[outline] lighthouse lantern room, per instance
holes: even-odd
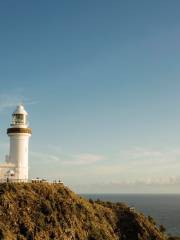
[[[24,108],[23,105],[19,105],[15,111],[13,112],[12,117],[12,121],[11,126],[15,127],[15,126],[19,127],[23,127],[24,128],[28,126],[27,119],[28,114],[27,113]]]

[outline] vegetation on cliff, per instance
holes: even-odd
[[[155,224],[143,215],[134,211],[124,204],[119,203],[115,204],[108,202],[86,200],[72,192],[62,184],[36,183],[4,183],[0,185],[0,239],[9,240],[26,240],[56,239],[67,240],[165,240],[166,238],[163,232],[161,232]]]

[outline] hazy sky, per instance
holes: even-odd
[[[11,114],[17,103],[23,101],[30,116],[30,125],[34,131],[30,143],[30,177],[36,177],[59,178],[74,189],[80,192],[180,192],[180,13],[180,0],[153,0],[149,1],[141,0],[132,1],[110,0],[55,0],[51,1],[43,0],[19,1],[7,0],[0,2],[0,134],[0,158],[4,162],[4,156],[8,151],[9,140],[6,134],[6,130],[10,124]]]

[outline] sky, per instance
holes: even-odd
[[[74,190],[81,193],[180,193],[180,72],[180,1],[156,0],[147,1],[141,0],[132,1],[110,0],[70,0],[52,1],[42,0],[20,1],[7,0],[0,2],[0,158],[2,163],[9,150],[9,141],[6,131],[10,124],[12,112],[17,104],[23,102],[29,114],[30,127],[33,131],[29,147],[29,178],[44,177],[48,179],[60,179]]]

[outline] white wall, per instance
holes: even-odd
[[[15,164],[17,167],[16,178],[19,179],[23,180],[24,179],[28,179],[28,147],[29,139],[30,135],[26,133],[11,133],[7,135],[11,136],[10,137],[10,155],[9,153],[10,162]]]

